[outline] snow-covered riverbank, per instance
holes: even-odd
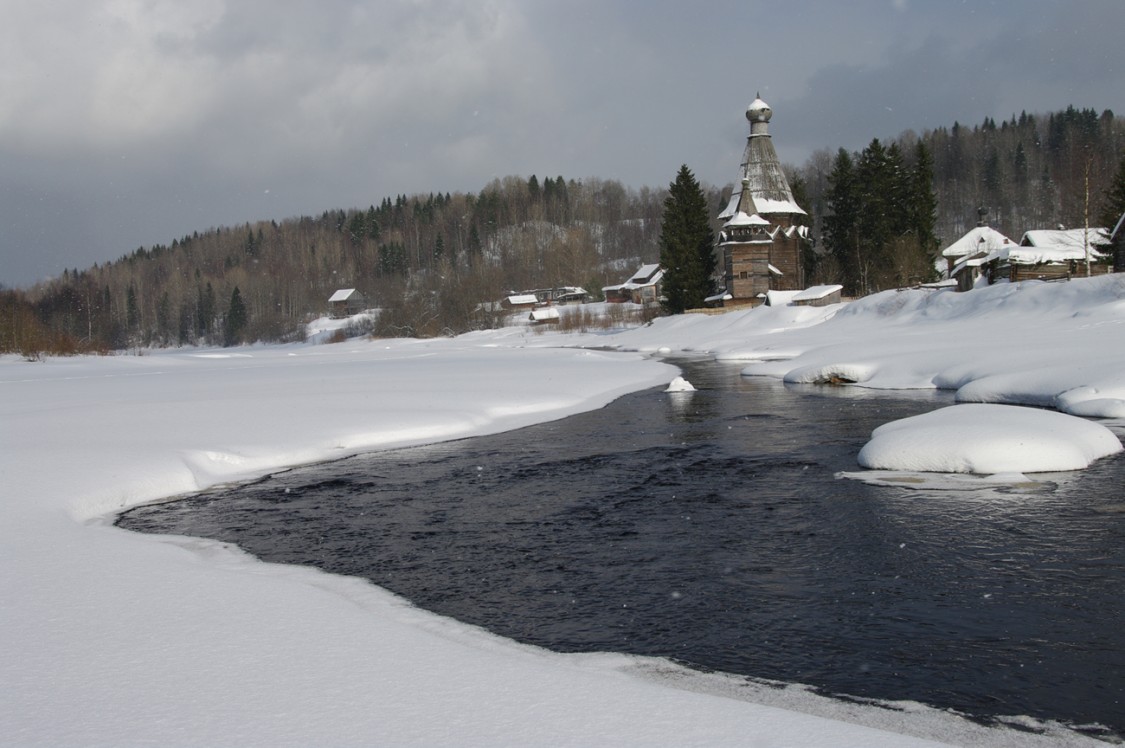
[[[110,527],[111,515],[124,507],[297,464],[375,449],[498,431],[598,407],[624,392],[671,382],[677,370],[648,357],[558,346],[605,346],[644,351],[699,351],[748,362],[749,372],[807,382],[845,371],[868,387],[956,387],[960,399],[1052,405],[1073,414],[1125,416],[1125,277],[935,296],[906,291],[827,310],[786,308],[672,318],[616,335],[562,335],[511,329],[434,341],[350,341],[342,344],[161,351],[142,356],[0,361],[0,594],[5,602],[0,613],[0,734],[11,744],[466,745],[925,745],[923,736],[947,742],[1028,745],[1034,736],[984,731],[928,710],[894,712],[812,699],[796,690],[754,693],[720,678],[694,677],[621,656],[559,656],[516,645],[419,611],[365,582],[256,562],[235,550],[193,539],[138,536]],[[1083,740],[1055,735],[1044,744]]]

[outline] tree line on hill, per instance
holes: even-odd
[[[164,245],[138,249],[114,262],[64,272],[62,276],[26,290],[0,290],[0,352],[105,352],[133,347],[198,344],[214,345],[299,339],[309,319],[325,312],[329,296],[340,288],[358,288],[380,309],[375,334],[425,336],[455,333],[498,324],[489,304],[512,291],[579,284],[596,295],[603,286],[621,282],[638,264],[659,261],[667,197],[678,187],[633,189],[613,180],[538,177],[496,179],[479,192],[385,197],[378,205],[193,233]],[[1125,119],[1072,108],[1045,116],[1023,114],[1003,122],[903,134],[885,145],[877,139],[859,153],[818,151],[801,167],[787,167],[797,202],[806,209],[818,243],[806,253],[809,283],[843,282],[849,293],[864,293],[927,279],[938,251],[974,225],[980,205],[989,208],[993,226],[1017,240],[1025,229],[1108,224],[1125,208]],[[732,187],[696,186],[702,199],[693,203],[714,233]]]
[[[929,268],[924,259],[960,238],[975,225],[983,207],[989,225],[1018,242],[1026,230],[1050,228],[1113,227],[1125,208],[1125,120],[1112,112],[1070,108],[1045,115],[1020,114],[998,124],[992,117],[971,128],[956,123],[919,134],[907,131],[885,145],[876,139],[860,153],[817,151],[792,175],[802,190],[822,250],[813,261],[816,282],[841,282],[849,293],[865,293],[920,279]],[[932,181],[932,206],[923,194],[928,172]],[[924,216],[932,209],[934,218],[930,228]]]
[[[529,177],[496,179],[477,194],[455,193],[389,197],[365,209],[326,211],[321,215],[219,228],[173,240],[171,244],[138,249],[116,261],[84,270],[67,270],[58,278],[25,291],[0,291],[0,350],[105,351],[145,346],[283,341],[300,338],[308,320],[327,311],[327,299],[339,288],[358,288],[381,309],[379,334],[423,336],[462,331],[495,323],[479,307],[517,289],[578,284],[598,288],[618,281],[638,257],[650,256],[660,219],[663,191],[628,188],[614,180]]]

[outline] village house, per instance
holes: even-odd
[[[518,292],[511,292],[500,301],[502,308],[509,310],[516,310],[529,309],[537,306],[579,304],[586,303],[589,297],[588,291],[580,287],[566,286],[561,287],[526,290]]]
[[[1112,264],[1108,255],[1109,233],[1106,229],[1036,230],[1026,232],[1019,245],[998,249],[986,258],[983,273],[989,284],[1003,281],[1018,282],[1029,280],[1060,280],[1076,277],[1112,272]]]
[[[789,184],[779,161],[768,130],[773,111],[759,96],[748,106],[746,116],[751,128],[741,164],[739,182],[726,207],[717,217],[724,223],[717,239],[728,299],[724,304],[743,305],[764,303],[770,290],[798,290],[803,288],[802,242],[808,240],[808,228],[799,224],[806,211],[796,204]]]
[[[602,291],[606,302],[613,303],[632,303],[645,305],[658,303],[661,295],[661,290],[664,272],[659,264],[647,264],[641,266],[627,281],[621,284],[603,287]]]
[[[531,311],[528,318],[529,322],[533,325],[558,324],[560,321],[560,313],[557,307],[552,306],[535,309]]]
[[[1074,229],[1061,228],[1054,230],[1032,230],[1025,233],[1018,247],[1009,250],[1006,255],[997,257],[993,274],[994,279],[1007,278],[1012,282],[1033,279],[1055,279],[1088,274],[1103,274],[1111,271],[1112,266],[1106,250],[1109,240],[1109,230],[1104,228]]]
[[[986,225],[984,218],[987,211],[981,208],[979,225],[941,252],[948,264],[947,276],[955,281],[957,291],[967,291],[979,286],[1003,281],[1016,282],[1027,280],[1058,280],[1080,275],[1112,272],[1109,257],[1110,232],[1104,228],[1040,230],[1027,231],[1018,244]]]
[[[964,291],[970,290],[980,283],[989,283],[984,273],[990,258],[1016,245],[1010,238],[988,226],[985,221],[986,210],[981,208],[979,221],[976,226],[952,244],[944,249],[941,253],[946,262],[946,267],[943,271],[944,276],[956,281],[958,290]]]
[[[580,287],[564,286],[554,288],[538,289],[523,292],[535,295],[540,304],[553,304],[557,305],[580,304],[586,303],[589,297],[588,291]]]
[[[535,308],[540,303],[538,297],[533,293],[523,293],[519,294],[511,294],[503,298],[500,303],[502,308],[509,311],[518,310],[527,310]]]
[[[342,318],[360,313],[366,308],[366,300],[362,293],[353,288],[336,290],[329,298],[329,306],[330,316],[334,318]]]

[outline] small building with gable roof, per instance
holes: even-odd
[[[1013,242],[1006,236],[985,224],[980,223],[952,244],[942,250],[942,257],[947,261],[946,277],[953,277],[953,272],[956,266],[964,261],[987,256],[1002,249],[1016,246]]]
[[[366,305],[366,300],[362,293],[352,287],[348,289],[340,289],[333,293],[329,299],[330,315],[334,318],[341,318],[353,315],[363,311]]]
[[[659,263],[642,265],[625,283],[603,287],[602,291],[606,301],[612,303],[656,304],[660,297],[664,272]]]

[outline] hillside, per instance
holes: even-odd
[[[338,288],[359,288],[373,305],[382,308],[380,336],[433,336],[492,326],[496,321],[479,316],[478,305],[526,288],[579,285],[596,294],[602,286],[620,282],[640,263],[656,261],[665,188],[631,188],[611,180],[532,177],[496,179],[479,192],[386,197],[369,207],[327,211],[322,215],[207,229],[158,246],[138,248],[114,262],[64,272],[62,277],[28,290],[0,292],[0,351],[43,352],[105,351],[137,347],[297,339],[302,335],[304,321],[327,310],[327,299]],[[1125,144],[1125,120],[1108,111],[1072,108],[1040,116],[1022,113],[998,124],[990,119],[970,128],[957,123],[920,134],[905,132],[891,143],[905,154],[922,142],[932,156],[936,238],[943,247],[976,223],[980,206],[987,207],[990,224],[1016,240],[1028,229],[1105,223],[1101,208]],[[817,237],[830,210],[827,200],[833,153],[816,151],[804,165],[787,167],[798,201],[807,208]],[[833,283],[848,270],[826,262],[810,276],[815,283]],[[731,186],[705,187],[714,216],[725,203]]]

